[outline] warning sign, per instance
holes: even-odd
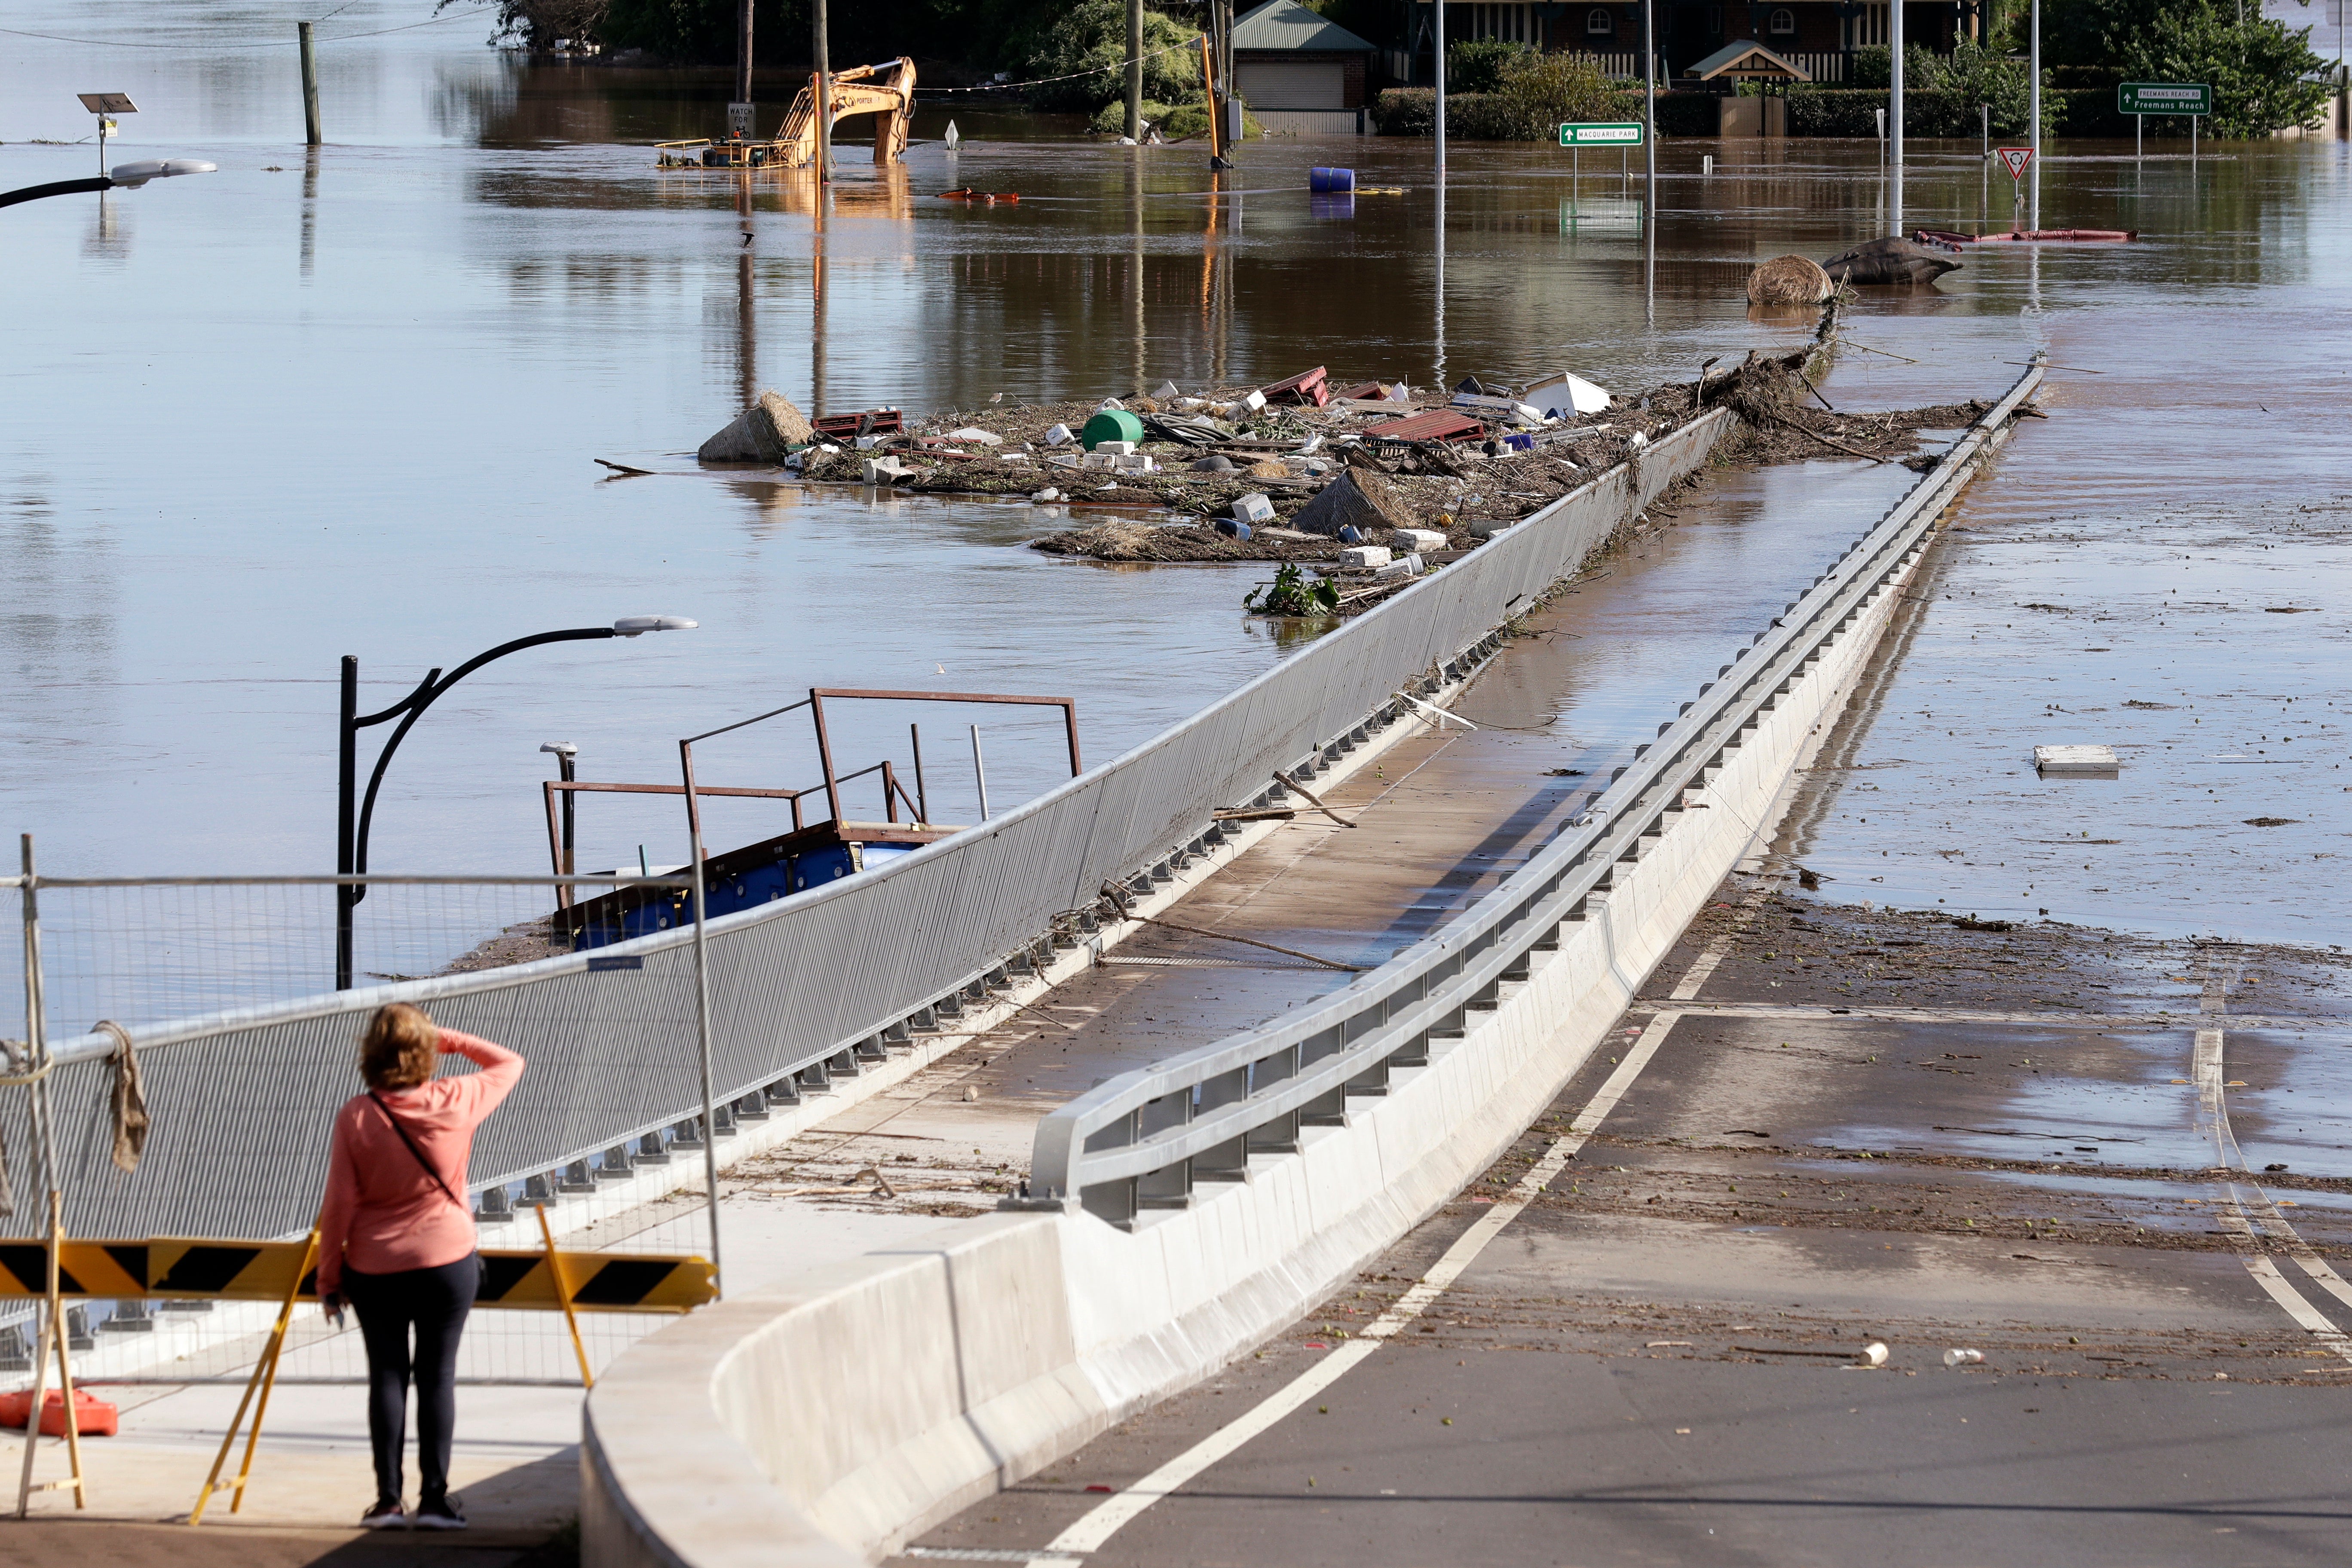
[[[2030,147],[2003,147],[1997,150],[1997,155],[2014,179],[2021,179],[2034,156],[2034,150]]]

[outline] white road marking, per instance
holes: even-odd
[[[1361,1332],[1255,1406],[1091,1510],[1060,1532],[1042,1552],[1030,1559],[1031,1568],[1052,1568],[1069,1554],[1096,1552],[1122,1527],[1293,1413],[1368,1358],[1425,1311],[1454,1283],[1496,1236],[1549,1184],[1623,1097],[1683,1015],[1677,1010],[1659,1010],[1601,1088],[1511,1189],[1462,1235],[1422,1278]],[[1693,998],[1724,957],[1721,940],[1702,952],[1670,994],[1677,1001]],[[1741,902],[1748,911],[1772,890],[1767,882]]]
[[[2161,1010],[2146,1013],[2072,1012],[2056,1009],[2024,1011],[1896,1005],[1839,1005],[1824,1003],[1806,1005],[1716,1002],[1696,1005],[1688,1009],[1693,1016],[1815,1021],[1853,1020],[1931,1025],[2019,1025],[2043,1027],[2076,1027],[2161,1030],[2190,1026],[2198,1015]],[[2340,1016],[2232,1016],[2232,1023],[2240,1028],[2329,1030],[2352,1027],[2352,1018]]]
[[[2297,1290],[2267,1254],[2259,1250],[2258,1233],[2292,1256],[2308,1277],[2340,1303],[2352,1308],[2351,1287],[2297,1233],[2275,1204],[2250,1173],[2242,1188],[2234,1179],[2217,1183],[2221,1226],[2243,1243],[2242,1261],[2256,1282],[2294,1321],[2340,1357],[2352,1363],[2352,1341]],[[2229,969],[2217,968],[2208,971],[2201,1006],[2212,1026],[2195,1032],[2191,1078],[2198,1089],[2200,1131],[2213,1143],[2218,1165],[2228,1172],[2246,1172],[2246,1165],[2229,1118],[2224,1071],[2225,1033],[2219,1024],[2225,1008]]]

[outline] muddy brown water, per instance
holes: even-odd
[[[110,85],[140,101],[111,155],[211,157],[219,174],[9,210],[8,273],[40,307],[12,322],[0,458],[2,822],[40,835],[55,871],[318,869],[331,851],[335,660],[360,655],[370,704],[506,637],[652,610],[697,616],[698,632],[534,652],[476,676],[406,742],[378,816],[374,865],[416,869],[537,865],[542,741],[576,741],[586,777],[667,779],[674,739],[824,683],[1057,691],[1078,696],[1090,757],[1111,756],[1281,657],[1285,638],[1237,612],[1252,567],[1107,572],[1015,548],[1056,521],[1019,503],[885,498],[695,471],[690,450],[761,384],[822,408],[961,406],[1291,374],[1517,378],[1564,366],[1625,387],[1802,338],[1805,323],[1750,319],[1740,284],[1762,257],[1831,253],[1891,223],[1873,147],[1823,142],[1664,145],[1654,252],[1645,251],[1613,162],[1538,147],[1455,146],[1441,254],[1426,142],[1373,138],[1269,142],[1213,183],[1196,148],[1124,152],[1001,111],[926,107],[908,166],[877,174],[851,149],[827,203],[804,178],[656,173],[646,142],[716,124],[719,76],[531,65],[480,47],[481,17],[428,24],[390,0],[362,0],[321,26],[327,148],[302,149],[288,12],[268,4],[86,8],[39,0],[15,9],[0,72],[0,184],[71,177],[96,164],[87,121],[70,94]],[[1866,298],[1826,393],[1843,408],[1913,406],[1997,392],[2033,348],[2099,374],[2054,375],[2050,407],[1978,489],[1842,792],[1817,809],[1803,851],[1840,896],[2317,942],[2345,935],[2328,903],[2346,845],[2347,447],[2332,436],[2343,393],[2344,156],[2333,144],[2278,142],[2136,162],[2107,144],[2053,149],[2044,221],[2143,229],[2134,246],[1990,248],[1928,293]],[[1724,600],[1723,641],[1742,640],[1754,574],[1793,587],[1818,568],[1802,487],[1676,588]],[[2005,188],[1966,143],[1917,143],[1905,196],[1912,221],[1967,228],[2007,213]],[[583,819],[583,865],[675,859],[682,828],[667,810],[603,803]],[[2120,781],[2042,784],[2020,760],[2041,740],[2114,742],[2128,759]],[[1016,799],[1055,777],[1049,736],[992,723],[992,789]],[[760,782],[806,782],[808,744],[795,733],[749,737],[724,765]],[[1404,195],[1310,204],[1306,169],[1333,162]],[[1020,191],[1017,207],[938,201],[959,184]],[[843,742],[860,756],[903,734],[878,717]],[[940,752],[962,742],[960,716],[932,712]],[[608,481],[595,456],[660,470]]]

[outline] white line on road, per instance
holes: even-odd
[[[2295,1289],[2269,1256],[2255,1249],[2257,1230],[2281,1246],[2321,1289],[2347,1306],[2352,1306],[2352,1289],[2296,1232],[2272,1198],[2250,1175],[2243,1189],[2235,1181],[2220,1182],[2221,1226],[2246,1246],[2241,1258],[2259,1287],[2299,1325],[2344,1360],[2352,1363],[2352,1340]],[[2199,1029],[2194,1037],[2191,1077],[2198,1089],[2200,1131],[2212,1142],[2220,1166],[2234,1173],[2247,1169],[2229,1117],[2224,1070],[2225,1034],[2220,1025],[2226,1005],[2229,968],[2217,967],[2208,970],[2201,1007],[2211,1026]]]
[[[1513,1187],[1456,1240],[1422,1278],[1360,1334],[1233,1421],[1145,1476],[1061,1531],[1045,1551],[1029,1560],[1033,1568],[1050,1568],[1067,1554],[1094,1552],[1126,1524],[1299,1408],[1368,1358],[1436,1301],[1500,1232],[1545,1189],[1617,1105],[1682,1016],[1677,1010],[1659,1010],[1594,1096]],[[1697,959],[1671,994],[1674,1000],[1691,999],[1724,958],[1724,942],[1721,938]],[[1748,910],[1771,890],[1768,882],[1741,902]]]

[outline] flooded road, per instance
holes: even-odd
[[[1266,143],[1214,190],[1196,149],[1119,151],[963,106],[924,110],[908,167],[877,174],[852,147],[824,213],[806,178],[656,173],[644,142],[716,123],[717,76],[527,65],[480,47],[481,17],[419,26],[410,8],[362,0],[320,29],[327,148],[302,150],[289,11],[266,4],[117,7],[98,23],[47,0],[14,10],[0,58],[0,175],[10,186],[84,173],[93,149],[25,143],[88,134],[71,92],[109,82],[142,103],[114,156],[210,156],[218,174],[10,209],[6,268],[41,310],[12,323],[0,447],[2,821],[39,834],[52,871],[319,869],[331,848],[335,660],[357,653],[371,701],[509,637],[648,611],[696,616],[697,633],[532,652],[474,677],[404,743],[377,822],[373,864],[420,870],[538,865],[542,741],[578,742],[585,777],[667,780],[674,739],[825,683],[1052,691],[1077,696],[1088,756],[1109,757],[1279,657],[1276,640],[1237,613],[1246,567],[1103,572],[1018,549],[1052,522],[1021,504],[897,500],[695,473],[688,454],[760,384],[826,410],[1124,393],[1157,380],[1270,379],[1320,362],[1340,375],[1520,377],[1564,364],[1625,388],[1802,331],[1748,320],[1740,283],[1755,259],[1790,250],[1822,255],[1885,227],[1887,194],[1868,145],[1675,142],[1664,147],[1656,257],[1647,258],[1605,157],[1574,187],[1558,148],[1456,146],[1441,260],[1425,143],[1383,139]],[[2012,811],[2034,741],[2082,739],[2262,752],[2286,697],[2325,720],[2347,609],[2325,540],[2352,489],[2352,460],[2327,433],[2341,395],[2345,161],[2334,144],[2277,143],[2136,164],[2097,146],[2049,166],[2049,221],[2146,229],[2138,245],[1974,255],[1931,296],[1865,300],[1827,392],[1843,408],[1940,403],[2004,386],[2032,347],[2084,367],[1970,499],[1969,548],[1948,552],[1936,605],[1854,765],[1906,808],[1822,814],[1808,860],[1884,898],[2051,909],[2058,916],[2318,938],[2312,899],[2347,828],[2343,805],[2263,793],[2290,769],[2131,767],[2117,784],[2037,786],[2047,838],[2134,838],[2079,887],[1924,821],[1951,792]],[[1927,143],[1906,187],[1912,221],[1970,227],[2007,201],[1969,145]],[[617,805],[583,819],[583,866],[675,858],[680,823]],[[2170,598],[2166,551],[2202,601],[2310,605],[2310,616],[2199,609],[2197,626],[2077,623]],[[1306,167],[1340,160],[1406,192],[1320,213],[1305,197]],[[1052,748],[1010,729],[989,762],[1000,799],[1051,782]],[[806,746],[791,738],[733,760],[761,782],[806,782]],[[2020,649],[2067,658],[2077,641],[2106,666],[2025,682]],[[2220,879],[2184,867],[2200,824],[2239,858]],[[1021,205],[972,210],[932,194],[957,184],[1021,191]],[[597,456],[661,469],[656,479],[606,481]],[[937,140],[951,112],[969,141],[952,155]],[[1792,535],[1786,584],[1811,574]]]

